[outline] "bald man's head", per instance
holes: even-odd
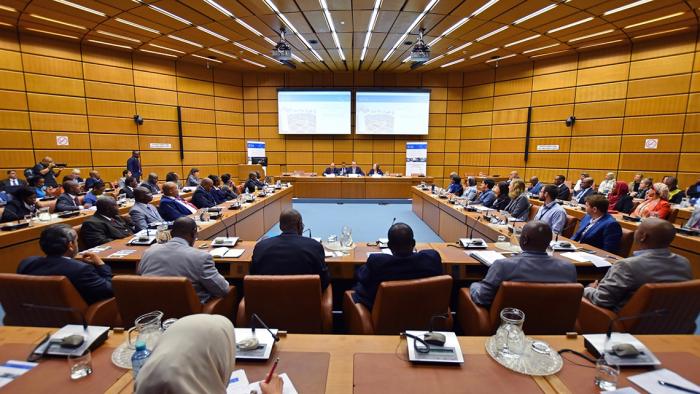
[[[206,191],[210,191],[213,186],[213,181],[209,178],[202,178],[200,184]]]
[[[162,190],[163,194],[167,196],[173,197],[177,197],[178,195],[178,187],[176,183],[172,182],[167,182],[163,185]]]
[[[288,233],[290,232],[295,234],[302,235],[304,228],[302,217],[298,211],[294,209],[285,209],[280,215],[280,223],[279,225],[281,230]]]
[[[548,223],[541,221],[530,221],[523,227],[520,239],[520,245],[522,249],[526,251],[545,252],[547,249],[552,239],[552,231],[550,226]]]
[[[181,238],[185,240],[192,246],[197,236],[197,226],[195,220],[189,217],[184,216],[177,219],[173,223],[173,227],[171,231],[172,237],[176,237]]]
[[[118,206],[115,199],[110,196],[101,196],[97,199],[96,206],[96,213],[107,217],[112,218],[116,217],[119,213]]]
[[[144,187],[136,187],[133,191],[135,201],[137,202],[146,204],[152,202],[153,198],[152,194],[149,189],[147,189]]]
[[[389,228],[388,235],[388,246],[394,256],[404,256],[412,254],[415,246],[415,241],[413,232],[411,227],[404,223],[396,223]]]
[[[635,232],[635,236],[634,237],[641,249],[653,249],[668,248],[674,239],[676,232],[674,226],[669,222],[665,220],[657,218],[646,218],[639,226]]]

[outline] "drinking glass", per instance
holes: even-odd
[[[68,361],[70,372],[70,378],[73,380],[78,380],[88,376],[93,372],[92,368],[91,357],[91,353],[88,349],[85,354],[81,355],[68,355]]]
[[[595,386],[604,391],[613,391],[617,389],[617,385],[620,372],[619,366],[608,363],[602,356],[596,363],[596,374],[594,380]]]
[[[24,215],[24,219],[27,224],[28,222],[28,226],[31,227],[33,226],[33,221],[34,215],[32,214],[27,214],[29,215]]]
[[[49,207],[42,207],[38,209],[38,219],[43,222],[47,222],[51,220],[51,217]]]

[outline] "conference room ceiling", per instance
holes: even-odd
[[[165,0],[150,1],[129,0],[0,0],[0,27],[119,50],[143,52],[153,56],[214,65],[239,70],[287,71],[292,69],[271,57],[272,47],[279,39],[280,26],[286,26],[287,40],[292,47],[296,69],[306,71],[331,71],[364,70],[387,72],[408,72],[413,70],[408,57],[420,29],[425,29],[425,42],[431,46],[431,61],[415,68],[415,72],[434,70],[452,71],[477,69],[522,62],[542,58],[682,33],[696,29],[700,0],[417,0]]]

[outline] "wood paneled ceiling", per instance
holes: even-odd
[[[431,46],[431,60],[415,71],[476,69],[496,65],[496,56],[501,65],[607,46],[612,46],[696,30],[700,0],[305,0],[31,0],[0,0],[0,28],[11,29],[122,50],[140,51],[150,55],[218,65],[240,70],[290,70],[270,56],[273,45],[279,40],[280,26],[286,26],[288,42],[292,45],[296,70],[327,71],[366,70],[386,72],[412,72],[409,53],[420,29],[425,29],[425,42]]]

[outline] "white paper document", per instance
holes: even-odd
[[[245,249],[230,249],[226,247],[216,248],[211,250],[210,253],[213,257],[222,258],[237,258],[241,256],[245,251]]]
[[[682,393],[683,391],[670,387],[662,385],[658,381],[662,381],[676,385],[681,387],[700,392],[700,386],[691,382],[672,371],[667,369],[661,369],[628,377],[629,380],[651,394],[675,394]]]
[[[603,258],[583,252],[567,252],[560,255],[578,262],[591,262],[594,266],[599,267],[610,267],[612,264]]]
[[[260,382],[249,383],[247,376],[244,370],[240,369],[232,372],[227,389],[227,394],[257,394],[261,393]],[[286,372],[279,375],[283,382],[283,394],[296,394],[298,393]]]
[[[10,360],[1,365],[0,366],[0,388],[6,385],[18,377],[22,375],[39,364],[32,362],[18,361],[14,360]]]
[[[486,250],[484,251],[465,251],[468,255],[476,259],[482,263],[489,267],[497,260],[506,258],[501,253],[494,251]]]

